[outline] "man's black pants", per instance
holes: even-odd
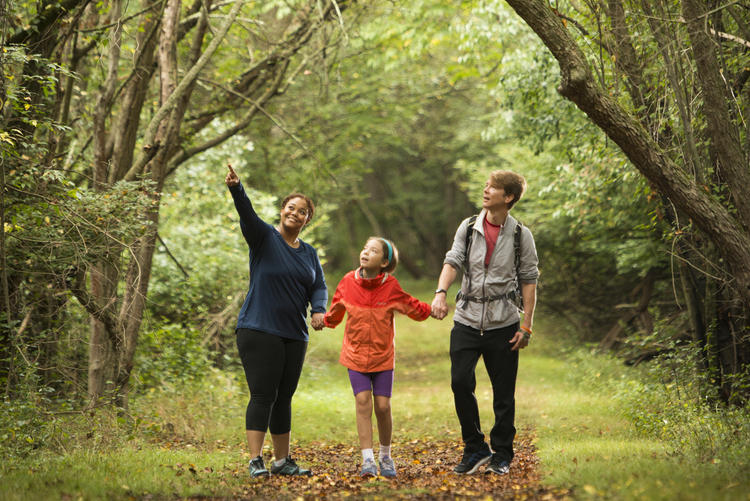
[[[510,341],[518,330],[518,323],[503,328],[481,332],[476,329],[454,322],[450,342],[451,370],[451,385],[454,396],[455,406],[461,427],[466,452],[475,452],[484,448],[484,435],[481,430],[480,418],[477,400],[475,395],[476,381],[475,371],[480,356],[482,356],[493,388],[493,407],[496,421],[490,433],[490,446],[499,457],[510,462],[513,458],[513,443],[516,431],[514,426],[515,406],[515,388],[519,356],[519,352],[511,350],[512,345]]]

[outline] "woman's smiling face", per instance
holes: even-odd
[[[280,213],[281,223],[282,226],[291,231],[299,232],[306,225],[309,220],[310,214],[310,208],[304,198],[291,198],[282,208]]]

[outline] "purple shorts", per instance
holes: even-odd
[[[368,373],[363,373],[348,369],[350,381],[354,395],[366,391],[372,391],[373,395],[391,397],[392,393],[394,378],[394,370],[389,370],[380,372]]]

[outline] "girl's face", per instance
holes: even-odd
[[[387,266],[389,262],[384,254],[382,241],[371,239],[366,242],[366,243],[360,254],[360,264],[363,269],[371,274],[376,274],[380,273],[381,269]]]
[[[281,208],[280,217],[281,223],[287,230],[299,232],[307,223],[309,219],[310,209],[304,198],[293,198],[287,202],[285,206]]]

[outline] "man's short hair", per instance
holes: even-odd
[[[511,171],[501,170],[495,170],[490,175],[490,185],[497,189],[503,189],[507,195],[509,194],[513,195],[513,199],[508,205],[508,211],[522,198],[527,186],[525,179],[522,175]]]

